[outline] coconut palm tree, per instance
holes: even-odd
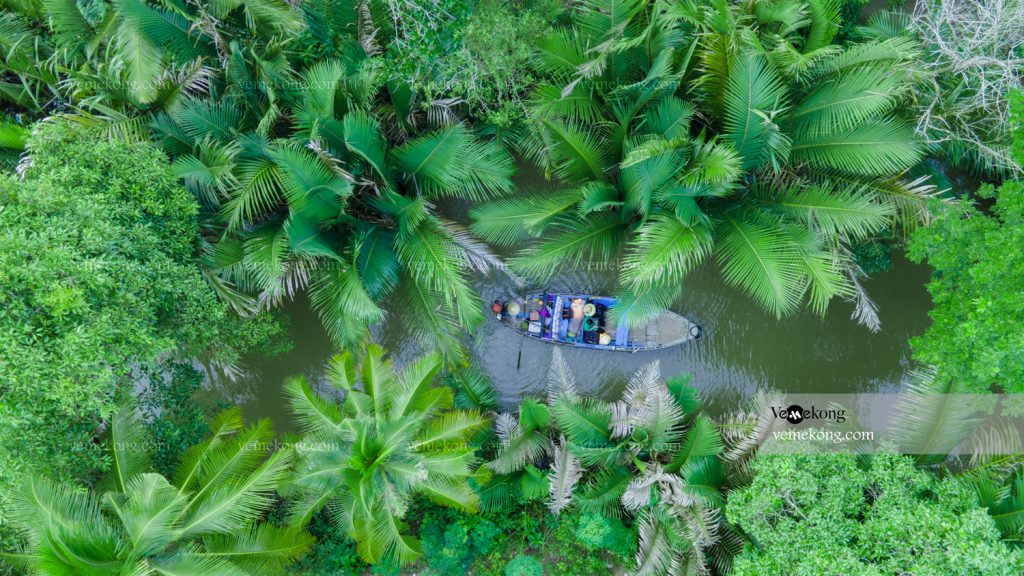
[[[625,514],[635,518],[640,528],[640,543],[634,569],[636,574],[679,574],[706,573],[712,565],[725,572],[731,559],[742,547],[742,541],[722,519],[720,510],[725,501],[721,491],[727,484],[727,471],[746,462],[753,451],[742,449],[743,442],[756,443],[756,434],[745,431],[725,444],[715,424],[702,410],[696,390],[687,385],[686,377],[663,381],[657,361],[644,367],[631,378],[620,400],[608,403],[578,394],[574,377],[559,350],[555,348],[547,379],[548,389],[546,401],[525,400],[518,416],[502,413],[495,426],[501,444],[495,457],[484,465],[492,475],[481,489],[482,497],[491,491],[502,494],[515,491],[515,486],[522,486],[520,495],[531,496],[526,487],[545,486],[549,509],[557,515],[571,505],[583,511],[617,518]]]
[[[472,512],[478,508],[478,496],[466,481],[475,469],[475,456],[470,441],[486,424],[486,419],[476,410],[454,410],[452,388],[432,385],[441,367],[440,357],[434,354],[418,358],[397,374],[381,348],[371,344],[359,370],[349,352],[332,359],[328,380],[345,395],[340,404],[316,394],[302,376],[291,380],[285,385],[295,416],[304,431],[297,474],[293,482],[291,516],[297,522],[303,522],[327,504],[338,528],[356,540],[359,554],[366,562],[406,564],[421,556],[421,547],[402,521],[412,498],[421,495],[438,504]]]
[[[237,67],[271,63],[260,59],[265,47],[274,45],[278,36],[297,35],[304,27],[303,14],[281,0],[250,0],[210,4],[149,3],[143,0],[118,0],[107,3],[46,2],[27,0],[5,4],[6,11],[0,18],[0,47],[5,48],[5,66],[14,81],[4,83],[0,94],[10,102],[38,112],[83,110],[122,122],[148,112],[173,108],[188,94],[217,92],[227,80],[217,68],[238,72]],[[141,130],[145,125],[137,121],[129,123],[132,130]],[[257,45],[262,48],[243,54],[242,49]],[[236,40],[248,41],[242,48]]]
[[[238,409],[231,409],[213,420],[211,437],[186,452],[172,480],[152,471],[148,449],[151,444],[133,404],[128,404],[111,420],[111,469],[99,493],[37,477],[31,478],[13,500],[11,516],[25,538],[25,549],[1,556],[33,574],[58,575],[153,575],[190,574],[247,575],[284,574],[284,567],[310,548],[313,538],[301,528],[279,527],[264,520],[265,514],[275,505],[274,491],[288,478],[294,455],[289,449],[266,453],[274,434],[268,420],[244,427]]]
[[[175,165],[187,184],[207,206],[211,233],[216,234],[204,263],[224,295],[235,289],[259,296],[258,305],[271,306],[305,288],[332,338],[341,345],[354,345],[366,339],[370,326],[386,314],[380,302],[388,300],[410,331],[447,354],[458,354],[460,328],[470,328],[482,319],[483,303],[468,283],[467,268],[487,270],[497,261],[485,246],[473,240],[463,228],[434,214],[432,202],[441,198],[486,199],[511,190],[512,159],[494,143],[480,140],[462,123],[448,123],[390,140],[380,119],[369,112],[373,105],[372,76],[343,62],[324,60],[302,73],[301,88],[289,105],[295,129],[283,138],[269,138],[255,124],[245,131],[245,111],[226,101],[193,100],[158,118],[157,125],[166,148],[176,151]],[[403,126],[397,122],[391,126],[395,135]]]
[[[541,282],[585,258],[606,260],[623,255],[620,297],[631,321],[642,323],[677,296],[685,274],[713,256],[729,284],[738,286],[776,317],[794,312],[804,300],[821,313],[833,297],[854,298],[861,294],[849,246],[898,223],[921,219],[928,188],[900,177],[922,157],[911,123],[901,116],[899,105],[910,86],[904,64],[913,55],[908,42],[894,39],[844,47],[832,45],[839,4],[822,0],[795,2],[646,2],[642,0],[590,0],[572,5],[568,15],[570,24],[537,46],[538,64],[557,81],[538,88],[531,102],[530,129],[519,148],[558,184],[554,191],[491,202],[473,209],[473,232],[492,243],[509,246],[534,241],[511,262],[514,269]]]

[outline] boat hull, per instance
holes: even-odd
[[[577,293],[535,293],[522,298],[511,298],[502,303],[499,318],[502,323],[526,337],[558,345],[607,351],[636,352],[656,350],[677,346],[701,338],[702,330],[700,326],[679,314],[666,310],[651,322],[638,326],[629,326],[628,319],[623,319],[618,326],[609,312],[617,303],[615,298]]]

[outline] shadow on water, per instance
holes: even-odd
[[[312,382],[319,381],[323,376],[325,365],[335,350],[319,319],[303,296],[283,305],[281,310],[290,320],[290,337],[294,347],[288,352],[272,357],[255,355],[244,358],[241,365],[242,373],[233,380],[221,375],[216,376],[200,397],[200,401],[208,405],[214,405],[219,401],[226,401],[239,406],[247,422],[260,418],[270,418],[278,432],[298,432],[290,417],[291,413],[283,392],[283,383],[291,376],[304,375]]]

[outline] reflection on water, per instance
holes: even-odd
[[[909,367],[908,338],[925,331],[930,300],[924,287],[929,268],[908,262],[901,254],[894,254],[891,268],[864,283],[878,305],[883,331],[873,334],[850,319],[852,305],[835,302],[824,318],[807,312],[779,320],[765,313],[743,294],[723,284],[714,266],[702,267],[687,278],[683,297],[672,308],[705,327],[703,339],[670,349],[632,354],[562,347],[562,351],[575,372],[581,390],[614,397],[632,372],[644,364],[658,360],[665,375],[692,372],[694,382],[714,408],[730,411],[759,388],[770,387],[785,391],[842,393],[885,390],[896,387]],[[291,318],[295,350],[277,358],[247,358],[243,376],[236,382],[217,381],[208,394],[241,404],[246,417],[271,417],[279,429],[292,431],[280,384],[290,375],[305,374],[316,381],[333,349],[318,320],[302,299],[284,307]],[[553,345],[525,338],[489,319],[468,340],[474,359],[492,379],[503,408],[512,408],[523,395],[542,393]],[[614,273],[580,272],[563,274],[547,288],[554,290],[577,289],[609,294],[614,288]],[[416,342],[409,342],[398,323],[385,323],[374,331],[375,340],[392,353],[400,364],[420,351]],[[506,277],[478,278],[478,289],[486,304],[517,290]]]

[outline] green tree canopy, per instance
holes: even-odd
[[[165,156],[152,146],[111,141],[64,123],[41,124],[30,141],[30,165],[23,179],[5,175],[0,180],[0,488],[0,505],[24,473],[80,477],[108,465],[104,449],[92,440],[104,419],[110,418],[139,368],[166,359],[212,354],[228,362],[238,359],[233,348],[248,332],[257,331],[265,317],[243,326],[217,299],[194,262],[197,204],[187,190],[178,185]]]
[[[996,523],[979,504],[970,486],[953,479],[941,480],[915,467],[913,458],[892,454],[875,454],[867,468],[859,466],[857,456],[832,454],[760,455],[752,460],[753,483],[728,494],[726,517],[750,537],[751,543],[733,565],[735,576],[849,574],[872,576],[971,574],[980,576],[1013,575],[1024,571],[1024,554],[1001,543]]]
[[[939,379],[960,382],[967,390],[978,391],[997,389],[1009,392],[1024,392],[1024,297],[1021,290],[1024,273],[1024,255],[1020,248],[1024,243],[1024,182],[1010,181],[996,189],[986,184],[977,192],[978,197],[996,199],[989,211],[983,212],[966,199],[954,205],[935,206],[939,216],[932,225],[918,229],[911,239],[908,255],[914,260],[927,263],[935,270],[928,288],[934,303],[930,316],[933,322],[923,335],[912,340],[915,360],[937,366]]]
[[[457,97],[425,101],[416,88],[381,73],[382,59],[371,59],[387,46],[407,40],[405,24],[425,18],[429,27],[437,22],[429,10],[404,17],[403,8],[385,1],[312,0],[299,3],[257,0],[202,5],[123,0],[85,4],[30,1],[14,3],[0,18],[0,49],[6,48],[12,82],[1,83],[0,97],[41,114],[60,104],[72,109],[80,121],[133,140],[155,139],[175,160],[175,171],[200,202],[203,233],[212,246],[202,259],[210,280],[223,299],[242,311],[271,306],[305,288],[333,339],[346,346],[365,338],[368,326],[385,316],[384,301],[393,303],[423,340],[448,353],[458,349],[457,334],[482,319],[482,304],[470,288],[464,265],[487,268],[492,256],[462,229],[437,217],[432,204],[438,198],[456,197],[477,200],[510,190],[511,160],[494,143],[481,141],[466,125],[456,122]],[[450,31],[430,31],[432,38]]]

